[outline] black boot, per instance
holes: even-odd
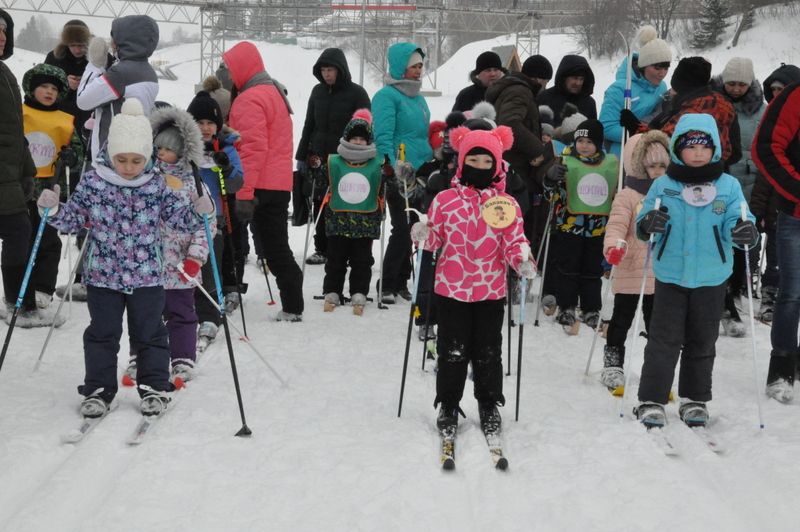
[[[439,431],[451,431],[455,432],[458,424],[458,414],[465,415],[458,405],[454,406],[449,406],[441,403],[436,423]]]
[[[791,402],[793,398],[793,387],[796,371],[796,352],[773,349],[771,353],[769,368],[767,378],[766,394],[780,402],[785,403]]]
[[[496,402],[492,401],[493,402],[483,402],[479,403],[479,416],[482,430],[486,434],[499,434],[501,427],[501,417],[498,410]]]

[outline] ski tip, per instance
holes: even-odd
[[[77,443],[81,439],[83,435],[78,432],[69,432],[71,433],[61,434],[60,439],[61,443],[66,444],[73,444]]]
[[[447,471],[451,471],[455,469],[455,462],[453,458],[449,457],[446,457],[442,462],[442,469]]]
[[[126,387],[132,387],[137,386],[135,382],[129,375],[125,374],[126,375],[123,375],[121,380],[121,384]]]
[[[496,469],[504,471],[507,470],[508,466],[508,460],[504,457],[500,457],[495,465]]]

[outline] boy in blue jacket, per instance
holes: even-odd
[[[646,197],[637,222],[637,232],[640,239],[647,240],[653,235],[652,252],[653,269],[656,279],[651,325],[638,394],[640,403],[634,412],[642,423],[649,428],[663,426],[666,421],[664,406],[667,402],[678,358],[683,353],[679,379],[680,419],[690,426],[705,426],[709,417],[706,402],[711,400],[712,374],[718,330],[726,291],[726,281],[732,271],[732,247],[755,246],[759,237],[752,214],[747,211],[747,220],[741,220],[741,205],[745,200],[738,180],[723,171],[719,134],[713,116],[706,114],[686,114],[679,120],[670,145],[671,162],[665,175],[656,180]],[[662,202],[658,210],[655,205],[657,198]]]

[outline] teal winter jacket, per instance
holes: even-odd
[[[394,165],[400,143],[405,144],[405,158],[416,169],[434,157],[428,138],[428,130],[430,119],[430,112],[424,97],[419,94],[409,97],[392,84],[392,80],[402,80],[409,58],[416,51],[423,53],[417,45],[410,43],[398,43],[389,47],[387,54],[389,66],[389,78],[386,85],[374,95],[372,102],[374,133],[378,156],[382,159],[387,154]]]
[[[607,151],[619,157],[622,128],[620,124],[620,113],[624,106],[624,96],[626,81],[627,59],[626,57],[618,68],[615,81],[606,89],[599,119],[603,125]],[[638,70],[635,66],[638,54],[634,54],[634,69],[631,79],[631,111],[641,120],[647,122],[647,118],[660,109],[660,105],[668,88],[663,81],[657,86],[652,85]]]
[[[729,174],[723,173],[713,183],[716,189],[716,197],[704,206],[693,206],[684,199],[684,189],[694,189],[697,184],[682,183],[669,176],[669,172],[654,182],[645,198],[644,203],[636,222],[638,224],[647,212],[655,208],[656,198],[660,198],[662,207],[666,207],[670,218],[664,233],[654,235],[653,259],[653,269],[657,280],[689,288],[721,285],[732,273],[733,260],[731,231],[741,218],[741,207],[744,197],[738,180]],[[674,153],[676,139],[688,131],[699,130],[711,135],[715,146],[712,163],[720,162],[721,158],[720,140],[715,121],[709,114],[686,114],[680,118],[671,142],[670,151],[673,165],[685,166]],[[747,216],[752,222],[756,219],[747,209]]]

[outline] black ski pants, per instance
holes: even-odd
[[[435,265],[433,261],[433,252],[427,251],[423,251],[422,256],[422,262],[420,268],[420,278],[418,284],[416,304],[420,312],[415,318],[415,325],[437,325],[437,306],[438,298],[433,294],[435,271]]]
[[[628,332],[632,325],[634,320],[639,301],[639,294],[624,294],[620,293],[615,295],[612,315],[607,332],[606,345],[621,348],[620,352],[623,356],[620,357],[620,363],[624,362],[624,349]],[[643,296],[642,309],[645,331],[649,331],[651,317],[653,306],[653,294]]]
[[[313,238],[314,242],[314,252],[327,257],[328,251],[328,237],[325,230],[326,216],[325,210],[321,216],[319,216],[320,209],[321,209],[324,197],[319,199],[314,198],[313,205],[313,216],[316,223],[314,230],[314,234]]]
[[[411,276],[412,266],[411,260],[412,254],[412,241],[410,235],[410,227],[406,217],[404,198],[397,192],[387,193],[387,202],[391,224],[391,230],[385,252],[382,271],[383,277],[382,290],[386,293],[397,293],[407,287],[407,282]],[[411,224],[415,223],[418,219],[417,215],[413,212],[409,214]]]
[[[275,276],[283,311],[288,313],[301,315],[304,309],[304,304],[302,290],[302,272],[295,259],[288,242],[288,208],[291,196],[290,191],[281,191],[257,189],[254,194],[258,201],[253,218],[252,223],[256,228],[256,237],[260,239],[261,246],[268,268]]]
[[[653,326],[649,331],[638,393],[639,400],[666,404],[674,378],[675,368],[680,356],[679,396],[695,401],[709,401],[712,397],[712,373],[715,355],[715,348],[726,291],[726,283],[716,286],[689,288],[656,280],[653,309],[651,318]]]
[[[49,225],[45,225],[31,277],[29,290],[43,292],[51,296],[55,291],[62,248],[62,243],[57,230]],[[36,202],[30,200],[28,207],[31,229],[31,235],[28,250],[31,251],[41,219]]]
[[[474,382],[474,395],[479,403],[488,402],[504,405],[505,401],[503,394],[502,341],[502,327],[504,315],[505,299],[483,301],[468,303],[437,295],[438,303],[438,326],[437,349],[439,353],[435,405],[443,403],[447,409],[457,407],[463,395],[468,365],[472,361]]]
[[[350,238],[342,236],[329,236],[327,242],[328,248],[327,261],[325,265],[325,277],[323,283],[323,293],[327,294],[333,292],[343,296],[345,278],[348,265],[350,266],[349,287],[350,296],[359,293],[366,296],[369,290],[372,266],[375,262],[372,253],[372,238]]]
[[[562,309],[575,308],[580,298],[580,307],[584,312],[600,310],[602,305],[601,296],[603,269],[602,265],[603,255],[603,236],[587,237],[556,231],[551,236],[550,251],[552,272],[548,271],[552,281],[558,305]]]
[[[28,251],[31,235],[31,223],[28,213],[21,212],[16,214],[0,215],[0,240],[2,240],[2,252],[0,256],[0,263],[2,270],[4,296],[7,303],[13,305],[18,297],[28,258]],[[35,309],[34,291],[29,288],[24,297],[23,310]]]
[[[227,196],[228,208],[231,224],[229,229],[224,220],[218,227],[218,231],[222,231],[224,236],[224,250],[222,256],[222,279],[223,289],[225,293],[238,291],[243,282],[243,276],[245,264],[245,259],[249,252],[249,244],[247,240],[247,231],[246,224],[240,221],[235,214],[235,195]],[[245,291],[244,286],[240,290]]]

